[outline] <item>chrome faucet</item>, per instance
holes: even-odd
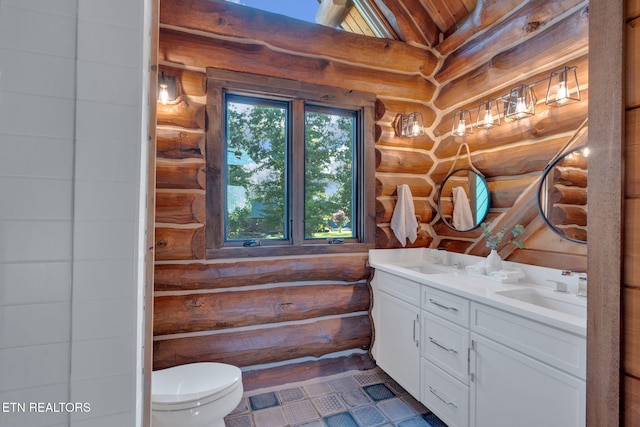
[[[570,276],[574,275],[574,274],[578,276],[578,290],[576,296],[587,297],[587,272],[574,272],[570,270],[562,270],[562,276]]]
[[[567,293],[568,291],[568,287],[567,283],[559,281],[548,279],[546,280],[548,281],[556,284],[556,288],[555,291],[558,292]]]
[[[580,273],[578,279],[578,290],[577,295],[583,297],[587,297],[587,273]]]

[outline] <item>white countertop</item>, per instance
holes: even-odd
[[[445,255],[442,251],[435,252],[425,248],[414,248],[410,249],[379,249],[370,251],[369,264],[375,268],[447,292],[533,320],[586,338],[586,318],[568,314],[498,294],[497,292],[535,287],[547,292],[553,292],[554,286],[549,280],[557,280],[568,284],[569,292],[560,296],[574,304],[582,305],[586,304],[586,298],[577,296],[577,278],[573,276],[563,276],[560,270],[503,261],[505,267],[517,267],[522,269],[526,276],[517,283],[502,283],[468,274],[464,267],[474,264],[483,259],[482,257],[446,252],[446,261],[438,265],[433,264],[433,258]],[[425,274],[409,268],[426,265],[443,271],[443,273]],[[460,264],[458,268],[452,267],[456,263]]]

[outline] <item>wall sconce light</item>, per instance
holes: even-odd
[[[453,120],[452,135],[457,136],[464,136],[473,133],[472,123],[471,117],[470,110],[460,110],[455,112]]]
[[[537,85],[546,82],[548,83],[545,105],[558,107],[582,100],[581,99],[577,77],[577,66],[570,67],[566,66],[551,73],[549,77],[539,80],[527,85],[522,84],[514,88],[507,94],[483,101],[476,107],[471,108],[477,111],[475,126],[479,128],[489,129],[501,125],[500,114],[503,114],[504,121],[509,122],[531,116],[535,114],[536,99],[532,88]],[[454,113],[451,135],[456,136],[464,136],[473,133],[470,110],[459,110]],[[502,106],[497,105],[502,100]]]
[[[510,93],[506,105],[505,119],[518,120],[535,114],[535,108],[536,100],[531,87],[526,85],[520,85],[520,86],[513,88]]]
[[[489,129],[500,125],[500,110],[498,104],[500,98],[498,99],[489,99],[481,102],[479,106],[477,111],[476,128],[480,128]]]
[[[545,103],[552,106],[560,106],[579,101],[581,100],[577,78],[576,67],[565,67],[552,72],[549,79]]]
[[[423,118],[422,114],[418,112],[414,112],[407,115],[397,115],[394,125],[394,129],[397,136],[404,137],[411,137],[420,136],[425,134]]]
[[[162,72],[158,80],[158,101],[164,105],[175,102],[177,97],[176,88],[176,77],[166,75]]]

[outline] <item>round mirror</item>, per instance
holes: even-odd
[[[486,218],[490,205],[490,196],[487,184],[483,176],[469,167],[452,171],[444,180],[439,190],[437,202],[439,215],[447,226],[457,231],[470,231],[479,226]]]
[[[586,146],[580,146],[565,153],[556,159],[545,168],[538,189],[538,210],[541,217],[548,227],[561,237],[577,243],[587,244],[587,158],[588,152]]]

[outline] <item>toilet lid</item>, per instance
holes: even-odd
[[[202,362],[177,366],[152,372],[152,402],[159,403],[177,404],[202,399],[229,388],[241,380],[241,371],[238,367],[221,363]]]

